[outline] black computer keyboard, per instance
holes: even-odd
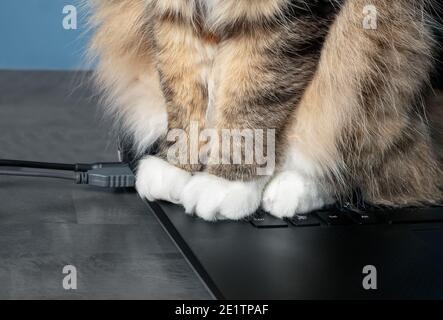
[[[360,211],[348,206],[342,208],[336,206],[305,215],[300,215],[282,221],[262,211],[244,221],[222,220],[212,223],[184,214],[182,207],[168,203],[158,202],[149,204],[162,225],[204,281],[215,297],[225,299],[412,299],[443,298],[443,250],[440,244],[443,240],[443,207],[397,209],[358,207]],[[363,290],[362,283],[364,266],[376,266],[380,285],[377,290]]]
[[[412,208],[392,209],[376,210],[378,209],[362,210],[353,210],[344,208],[340,209],[327,209],[308,214],[297,215],[290,219],[281,220],[270,215],[262,210],[260,210],[253,216],[248,219],[251,224],[258,228],[276,228],[299,227],[341,226],[354,225],[398,224],[412,224],[435,223],[443,223],[443,207],[428,207],[424,208]]]

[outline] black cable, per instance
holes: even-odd
[[[15,160],[4,160],[0,159],[0,167],[8,168],[0,170],[0,176],[19,176],[30,177],[53,178],[68,180],[73,181],[77,184],[87,184],[93,186],[112,188],[127,188],[135,186],[135,175],[127,163],[117,162],[108,162],[88,164],[74,164],[50,163]],[[15,170],[10,168],[30,168],[48,170],[50,171],[39,171]],[[70,171],[73,173],[63,172],[52,172],[50,170]]]
[[[121,162],[108,162],[87,164],[79,163],[74,164],[56,163],[39,162],[31,161],[16,160],[4,159],[0,159],[0,167],[32,168],[36,169],[57,170],[62,171],[85,172],[94,169],[108,167],[113,167],[117,165],[121,165]]]
[[[72,171],[76,171],[76,165],[72,164],[54,163],[49,163],[30,161],[0,159],[0,167],[16,167],[29,168],[48,169],[57,170]]]
[[[74,181],[76,181],[76,176],[72,174],[63,173],[49,172],[28,171],[10,170],[0,170],[0,176],[13,176],[32,177],[51,178],[67,180]]]

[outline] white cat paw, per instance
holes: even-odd
[[[264,192],[262,203],[263,209],[275,216],[281,218],[292,217],[296,214],[303,214],[320,209],[325,206],[334,202],[333,198],[325,193],[315,180],[312,180],[301,175],[294,171],[281,172],[269,183]]]
[[[163,200],[175,203],[181,203],[181,195],[185,186],[191,178],[191,173],[176,167],[157,157],[149,156],[141,160],[139,163],[136,176],[136,189],[141,197],[150,200],[148,201]]]
[[[199,173],[192,177],[188,184],[185,186],[182,197],[182,201],[187,213],[193,213],[207,221],[214,221],[220,219],[240,220],[252,214],[259,208],[264,184],[262,181],[240,182],[242,181],[231,181],[212,175],[205,173]]]

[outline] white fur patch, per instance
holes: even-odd
[[[150,107],[145,101],[140,101],[138,105],[135,105],[132,111],[132,114],[127,116],[126,119],[128,128],[133,134],[136,150],[137,154],[142,154],[160,138],[167,133],[168,120],[167,119],[167,113],[150,109]]]
[[[140,196],[149,200],[150,201],[163,200],[175,203],[181,203],[181,195],[185,186],[191,178],[191,173],[176,167],[159,158],[151,156],[147,156],[139,162],[137,173],[136,188]]]
[[[281,218],[294,216],[296,214],[302,214],[317,210],[328,204],[332,204],[334,200],[324,192],[316,180],[307,177],[300,174],[295,171],[284,171],[275,176],[266,188],[264,194],[262,204],[263,209],[275,216]]]
[[[126,98],[123,104],[125,106],[124,117],[125,126],[133,135],[137,153],[140,154],[144,152],[158,139],[167,133],[168,125],[167,115],[164,98],[157,83],[158,79],[153,76],[146,75],[140,78],[139,82],[125,92]]]
[[[136,76],[132,74],[128,75],[129,70],[117,64],[117,69],[115,70],[114,66],[109,66],[101,71],[101,75],[104,79],[102,85],[106,87],[106,111],[114,120],[124,130],[123,134],[132,138],[134,143],[135,150],[139,156],[142,154],[156,141],[167,133],[168,125],[168,121],[166,109],[166,103],[160,87],[160,80],[155,70],[146,70],[142,75]],[[109,70],[113,70],[112,74]]]
[[[212,221],[219,219],[224,219],[239,220],[252,214],[259,208],[264,184],[262,180],[249,182],[231,181],[212,175],[205,173],[199,173],[193,176],[184,189],[182,197],[182,201],[187,213],[194,213],[205,220]]]
[[[311,158],[306,155],[302,147],[294,144],[289,146],[284,164],[283,170],[296,171],[305,176],[313,177],[317,176],[322,175],[322,170],[318,163]]]

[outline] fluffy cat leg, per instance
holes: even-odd
[[[157,67],[160,74],[163,94],[166,99],[165,103],[168,115],[168,126],[171,133],[179,132],[179,139],[183,138],[187,141],[184,146],[187,150],[184,161],[173,152],[171,157],[171,152],[180,141],[170,141],[168,137],[161,141],[159,153],[156,157],[149,156],[141,160],[138,167],[137,182],[137,189],[143,196],[152,201],[157,200],[165,200],[179,204],[182,203],[182,192],[184,187],[191,178],[191,172],[198,171],[201,167],[200,163],[191,163],[191,149],[189,144],[190,138],[190,129],[194,123],[200,129],[204,124],[206,108],[208,99],[207,94],[205,73],[210,60],[213,44],[200,39],[193,28],[179,23],[173,20],[162,20],[156,22],[156,40],[159,52]]]
[[[188,171],[193,172],[201,170],[201,165],[198,161],[194,161],[196,154],[191,154],[195,151],[191,146],[191,128],[195,127],[201,129],[205,127],[207,104],[208,106],[208,75],[210,66],[216,50],[216,39],[206,38],[196,30],[192,25],[184,24],[174,18],[158,20],[155,25],[155,34],[158,53],[157,57],[158,61],[157,65],[161,78],[161,83],[167,106],[170,135],[161,145],[159,155],[171,163]],[[185,157],[174,152],[176,146],[182,142],[186,148]]]

